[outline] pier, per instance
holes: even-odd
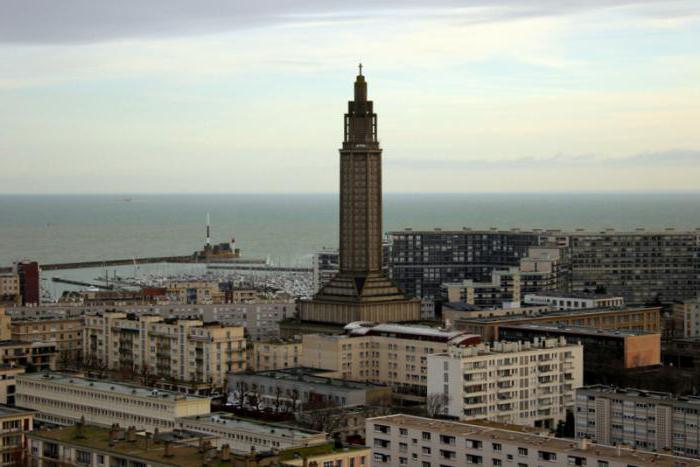
[[[314,270],[310,267],[298,267],[276,266],[265,265],[264,262],[262,266],[257,266],[254,264],[233,264],[229,265],[211,264],[207,264],[207,269],[236,270],[271,272],[289,272],[310,273]]]

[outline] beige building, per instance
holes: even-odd
[[[85,316],[83,348],[84,357],[88,365],[100,365],[111,370],[118,370],[136,375],[159,379],[161,387],[186,389],[191,392],[204,392],[223,389],[226,373],[244,371],[246,367],[246,342],[244,338],[244,328],[240,326],[226,326],[219,324],[204,324],[201,320],[193,319],[167,320],[160,316],[151,314],[132,315],[121,312],[105,312]]]
[[[61,368],[74,368],[82,362],[83,333],[83,317],[77,317],[12,320],[11,325],[11,331],[12,339],[25,342],[42,342],[55,344],[57,354],[57,365]]]
[[[367,444],[372,448],[372,467],[397,466],[422,467],[462,467],[468,465],[526,467],[550,466],[555,467],[583,466],[594,467],[639,467],[643,466],[672,467],[696,467],[700,465],[700,461],[688,458],[591,443],[585,441],[579,442],[534,434],[516,427],[498,427],[441,420],[399,414],[367,419]]]
[[[25,342],[13,340],[9,340],[0,342],[0,364],[11,367],[21,367],[25,368],[29,371],[40,371],[55,370],[57,365],[57,354],[55,344],[51,343],[37,342]]]
[[[301,341],[295,340],[275,340],[271,341],[254,342],[249,344],[250,352],[248,362],[249,368],[255,371],[263,371],[297,367],[302,365],[302,351],[303,345]]]
[[[208,414],[210,410],[210,398],[194,396],[105,380],[88,379],[61,373],[34,373],[17,376],[16,405],[39,411],[36,417],[38,421],[58,425],[73,425],[83,417],[87,423],[102,426],[110,426],[116,422],[124,426],[135,426],[138,430],[155,431],[169,431],[176,428],[176,418]]]
[[[520,272],[517,267],[512,267],[505,270],[494,270],[491,274],[491,280],[482,282],[471,280],[465,280],[455,283],[447,283],[443,284],[443,295],[449,303],[459,302],[478,307],[497,307],[502,306],[507,303],[512,303],[519,304],[521,297],[521,287]]]
[[[567,344],[565,338],[555,339],[536,339],[532,342],[496,342],[491,345],[482,344],[465,348],[451,347],[447,352],[428,356],[428,397],[441,395],[445,401],[438,412],[463,420],[482,419],[504,423],[550,428],[555,428],[558,421],[565,420],[567,409],[572,410],[574,406],[575,390],[583,385],[583,346],[579,344]]]
[[[695,299],[673,304],[672,314],[673,322],[673,337],[681,338],[700,337],[700,298]]]
[[[586,438],[602,444],[622,444],[639,449],[662,452],[671,451],[676,455],[700,458],[700,397],[677,397],[669,393],[632,389],[623,389],[597,385],[584,387],[577,390],[575,420],[577,438]]]
[[[16,382],[16,376],[26,373],[24,367],[13,367],[4,365],[0,367],[0,404],[4,405],[15,406]]]
[[[543,305],[548,306],[555,310],[601,309],[603,308],[614,309],[620,309],[624,308],[624,298],[620,296],[590,293],[573,293],[561,291],[539,291],[535,293],[525,294],[523,301],[527,305]]]
[[[426,396],[427,380],[427,355],[445,351],[451,346],[471,345],[481,342],[479,338],[460,331],[445,331],[428,327],[391,324],[365,325],[358,323],[352,323],[346,326],[346,335],[307,334],[303,336],[303,345],[302,366],[335,371],[337,377],[349,380],[370,382],[390,386],[395,396],[410,399],[422,400]]]
[[[26,434],[33,430],[33,421],[35,412],[31,410],[2,406],[0,409],[0,466],[13,466],[22,465],[21,460],[23,459],[26,440]]]
[[[0,273],[0,305],[4,304],[9,305],[17,305],[21,304],[20,280],[18,274],[10,273]]]

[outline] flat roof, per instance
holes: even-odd
[[[294,439],[316,437],[320,435],[325,435],[321,432],[299,428],[291,426],[252,420],[237,417],[225,412],[214,412],[210,414],[195,416],[184,417],[178,420],[191,421],[214,426],[218,428],[222,427],[233,430],[241,430],[252,434],[265,435],[273,435],[278,437]]]
[[[625,230],[607,229],[594,231],[584,229],[566,230],[542,228],[522,229],[518,228],[502,229],[496,227],[489,229],[474,229],[466,227],[459,229],[452,228],[444,229],[438,227],[433,229],[419,229],[405,228],[402,230],[394,230],[389,232],[390,235],[413,234],[462,234],[466,233],[479,234],[498,234],[541,235],[572,236],[589,236],[612,235],[642,236],[653,235],[698,235],[700,232],[700,228],[685,230],[672,228],[670,227],[663,230],[648,230],[641,228],[631,231]]]
[[[659,465],[664,467],[695,466],[700,466],[700,460],[652,452],[621,448],[619,456],[616,447],[593,443],[589,443],[589,447],[585,448],[577,441],[546,436],[461,422],[439,420],[401,414],[397,414],[368,419],[368,421],[379,423],[390,423],[397,426],[460,436],[478,436],[491,442],[501,442],[539,447],[543,450],[551,450],[574,456],[596,457],[600,459],[614,459],[628,462],[635,465]]]
[[[591,315],[607,313],[628,313],[633,312],[648,311],[656,309],[660,311],[660,307],[634,307],[632,308],[595,308],[567,310],[541,311],[537,311],[530,314],[516,314],[488,317],[473,317],[457,318],[458,321],[469,322],[480,322],[487,323],[491,322],[529,320],[540,318],[573,316],[580,315]]]
[[[621,388],[613,386],[599,385],[590,385],[582,387],[576,390],[595,392],[604,394],[634,397],[656,399],[662,401],[680,402],[683,403],[700,404],[700,396],[676,396],[672,393],[632,388]]]
[[[523,296],[526,298],[529,296],[541,296],[561,298],[584,299],[590,299],[594,300],[599,299],[611,299],[615,298],[619,299],[623,299],[624,297],[620,295],[610,294],[598,294],[591,292],[569,292],[562,290],[543,290],[533,293],[527,293]]]
[[[323,373],[329,373],[332,371],[313,368],[299,367],[282,369],[258,371],[251,375],[241,374],[232,374],[232,376],[260,376],[277,380],[294,381],[310,384],[329,386],[345,389],[369,389],[386,387],[386,386],[368,382],[361,382],[323,376]]]
[[[627,337],[646,335],[661,334],[648,332],[623,329],[625,330],[604,329],[592,327],[567,325],[526,323],[521,324],[503,325],[499,329],[517,329],[557,333],[562,334],[571,334],[585,336]]]
[[[0,417],[6,417],[22,415],[26,415],[36,413],[36,410],[27,409],[19,407],[13,407],[5,405],[0,404]]]
[[[53,372],[39,372],[35,373],[17,375],[17,379],[26,380],[48,382],[92,389],[100,391],[117,393],[137,397],[152,398],[160,400],[196,400],[209,399],[204,397],[157,389],[115,381],[86,378],[63,373]]]

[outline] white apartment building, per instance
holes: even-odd
[[[228,444],[233,451],[248,453],[253,449],[259,452],[269,451],[273,449],[279,450],[320,445],[328,442],[326,433],[302,429],[292,426],[259,422],[251,420],[238,418],[230,414],[222,412],[208,414],[182,418],[177,420],[177,425],[179,429],[203,433],[216,437],[212,441],[216,448]]]
[[[574,293],[563,291],[540,291],[536,293],[525,294],[524,299],[524,304],[529,305],[547,305],[554,309],[559,310],[598,309],[605,308],[624,308],[625,304],[624,297],[620,296],[588,293]]]
[[[427,359],[429,354],[446,351],[449,346],[475,345],[481,341],[479,337],[459,331],[447,331],[430,327],[392,324],[381,324],[351,323],[345,327],[346,335],[307,334],[303,336],[302,366],[335,371],[335,377],[356,381],[368,382],[390,386],[395,395],[407,399],[425,399],[428,382]]]
[[[579,344],[567,344],[565,338],[557,339],[536,339],[532,342],[498,342],[462,348],[452,347],[446,352],[428,356],[428,396],[435,394],[445,394],[447,399],[443,410],[444,414],[464,420],[483,419],[505,423],[551,428],[555,427],[558,421],[565,420],[567,409],[573,410],[576,389],[582,386],[583,378],[583,346]]]
[[[31,373],[17,376],[16,391],[16,402],[18,406],[32,409],[38,412],[35,416],[35,420],[57,425],[74,425],[84,415],[86,423],[108,427],[115,423],[125,426],[134,426],[139,430],[153,432],[156,428],[160,431],[170,431],[176,428],[175,418],[208,414],[210,410],[210,399],[206,398],[159,390],[104,380],[93,380],[60,373]]]
[[[590,443],[585,440],[579,442],[530,433],[526,430],[501,428],[398,414],[366,419],[366,443],[372,450],[372,467],[398,466],[419,467],[462,467],[471,465],[521,467],[563,467],[576,466],[599,467],[696,467],[700,465],[700,461],[682,457]]]
[[[607,386],[595,385],[577,389],[575,418],[576,434],[577,438],[586,438],[604,444],[623,444],[640,449],[667,452],[671,451],[676,455],[700,458],[700,397],[676,397],[669,393],[632,389],[621,389]]]
[[[172,382],[173,389],[180,382],[189,382],[198,391],[221,390],[224,385],[227,372],[245,371],[246,345],[243,326],[227,326],[217,323],[206,324],[196,319],[167,320],[158,315],[150,314],[133,315],[122,312],[106,311],[102,313],[86,315],[83,336],[83,354],[87,365],[97,363],[109,369],[132,372],[137,375],[146,375]]]

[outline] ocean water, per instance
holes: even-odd
[[[224,242],[234,235],[244,257],[269,259],[279,265],[309,265],[311,254],[322,247],[337,247],[338,202],[336,194],[302,195],[224,194],[213,195],[0,195],[0,266],[19,259],[32,259],[44,263],[190,254],[202,246],[205,238],[205,219],[208,211],[211,215],[213,242]],[[421,228],[523,228],[598,229],[610,227],[620,229],[673,227],[683,229],[700,227],[700,193],[684,194],[386,194],[384,200],[384,229]]]

